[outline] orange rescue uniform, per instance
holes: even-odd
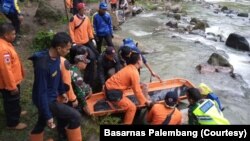
[[[74,43],[78,45],[82,45],[88,43],[89,41],[90,40],[94,38],[92,25],[90,19],[86,16],[85,15],[84,20],[82,24],[81,23],[83,19],[81,19],[77,14],[72,17],[69,24],[69,32],[73,42]],[[75,29],[78,25],[79,27],[76,29]]]
[[[110,0],[108,1],[112,4],[116,4],[117,2],[117,0]]]
[[[24,70],[17,53],[16,52],[12,44],[0,38],[0,89],[5,89],[10,91],[13,90],[17,89],[17,85],[21,83],[21,82],[24,78]]]
[[[128,65],[122,69],[106,81],[105,85],[107,90],[119,90],[123,91],[129,88],[132,88],[136,97],[140,104],[141,105],[146,103],[147,101],[147,100],[143,94],[140,85],[140,78],[139,73],[137,69],[134,65]],[[124,119],[124,124],[132,124],[136,111],[136,107],[134,103],[126,97],[124,95],[123,98],[119,101],[116,104],[122,108],[126,109],[126,111]]]
[[[69,86],[69,89],[66,93],[68,97],[70,102],[72,102],[76,100],[76,96],[73,90],[71,80],[71,76],[69,68],[68,69],[65,65],[68,60],[67,61],[64,57],[60,57],[61,61],[61,73],[63,82]]]
[[[73,0],[66,0],[66,7],[69,8],[73,8]]]
[[[159,104],[155,104],[149,112],[148,112],[146,116],[147,122],[148,122],[153,125],[161,125],[165,120],[167,116],[167,115],[171,114],[171,112],[175,109],[171,108],[168,108],[164,105],[166,104],[161,103]],[[180,125],[182,121],[182,115],[180,111],[176,108],[173,114],[172,113],[171,121],[170,119],[169,125]]]

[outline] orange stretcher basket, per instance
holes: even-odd
[[[149,95],[153,101],[160,102],[164,102],[163,100],[167,91],[175,91],[177,92],[179,97],[179,101],[186,99],[186,91],[184,91],[188,88],[194,87],[194,85],[189,81],[185,79],[179,78],[176,78],[172,79],[166,80],[162,82],[154,82],[148,83],[148,91]],[[103,92],[99,92],[101,93],[92,94],[86,101],[86,105],[85,112],[91,116],[101,116],[108,115],[116,113],[124,112],[124,109],[123,109],[112,104],[111,102],[107,101]],[[135,103],[138,109],[143,108],[147,105],[139,105],[138,102],[136,104],[136,99],[133,93],[132,89],[131,89],[124,91],[124,96],[126,96]],[[104,105],[106,108],[97,109],[99,105]]]

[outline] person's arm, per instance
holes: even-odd
[[[93,30],[93,28],[89,18],[86,16],[86,19],[88,23],[87,25],[87,29],[88,35],[90,40],[94,39]]]
[[[70,20],[69,25],[69,33],[72,40],[73,44],[75,44],[75,38],[74,33],[75,27],[74,18],[73,16]]]
[[[110,14],[108,14],[108,17],[107,15],[109,26],[110,34],[112,37],[113,39],[113,29],[112,20]]]
[[[97,25],[98,27],[97,18],[97,14],[96,12],[93,16],[93,23],[94,33],[97,34]]]
[[[139,102],[140,105],[142,105],[146,104],[147,100],[148,101],[145,97],[142,92],[142,90],[140,86],[140,78],[139,74],[137,70],[133,70],[136,72],[131,72],[130,76],[131,75],[132,88],[136,97]]]
[[[13,74],[12,69],[11,63],[12,61],[12,57],[10,53],[11,52],[4,51],[2,52],[1,50],[0,55],[0,75],[3,82],[6,87],[4,88],[10,91],[17,90],[15,79]]]
[[[42,115],[46,120],[47,121],[52,118],[52,114],[49,108],[48,94],[47,81],[48,83],[47,76],[47,72],[46,70],[41,68],[39,66],[36,68],[34,68],[35,74],[35,80],[36,88],[34,92],[33,90],[33,95],[38,102],[37,103],[38,108],[39,112],[41,112]]]
[[[146,116],[146,121],[150,123],[152,122],[153,118],[154,111],[154,107],[152,107],[148,112]]]
[[[161,82],[163,82],[160,77],[159,75],[158,75],[154,72],[153,71],[149,65],[148,64],[147,62],[145,65],[148,69],[153,77],[155,77]]]
[[[116,54],[114,60],[116,62],[115,67],[115,71],[118,72],[122,67],[120,61],[117,56]]]
[[[18,0],[14,0],[14,5],[15,9],[19,15],[20,13],[21,15],[21,11],[18,4]]]
[[[105,81],[104,71],[103,66],[103,60],[102,56],[103,58],[102,54],[98,59],[98,63],[97,68],[99,78],[102,86],[104,85]]]

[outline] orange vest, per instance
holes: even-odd
[[[65,63],[65,61],[67,61],[64,57],[60,57],[61,61],[61,67],[60,65],[61,69],[62,78],[63,82],[69,86],[69,89],[66,93],[69,99],[69,101],[73,101],[76,100],[76,96],[73,90],[71,82],[71,77],[70,70],[66,68]]]
[[[115,74],[110,77],[112,78],[110,78],[106,81],[105,85],[108,91],[109,90],[113,90],[111,89],[119,90],[123,91],[129,88],[132,88],[134,92],[137,99],[141,105],[145,104],[145,103],[147,100],[144,95],[143,96],[142,90],[140,86],[140,78],[139,73],[137,69],[134,65],[128,65],[122,69]]]
[[[165,120],[167,116],[168,115],[175,109],[169,108],[168,108],[162,103],[160,104],[155,104],[152,108],[147,114],[146,117],[148,122],[153,125],[162,125],[162,124]],[[182,115],[180,111],[176,108],[173,114],[172,115],[171,119],[169,123],[169,125],[180,125],[182,120]]]
[[[73,43],[80,44],[80,45],[85,44],[95,37],[93,35],[93,30],[92,25],[89,18],[86,15],[84,21],[81,25],[82,19],[80,19],[77,15],[73,15],[75,16],[70,20],[69,27],[69,32],[72,39]],[[78,29],[74,29],[79,25],[81,26],[77,28]]]
[[[71,0],[66,0],[66,7],[69,8],[73,8],[73,1]]]
[[[16,86],[21,83],[21,82],[24,78],[24,72],[23,67],[17,54],[12,44],[8,42],[1,38],[0,39],[0,89],[14,90],[17,88]]]
[[[117,2],[117,0],[110,0],[111,5],[112,4],[116,4]]]

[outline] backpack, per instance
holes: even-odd
[[[14,0],[1,0],[1,12],[5,14],[11,14],[15,13],[15,11]]]

